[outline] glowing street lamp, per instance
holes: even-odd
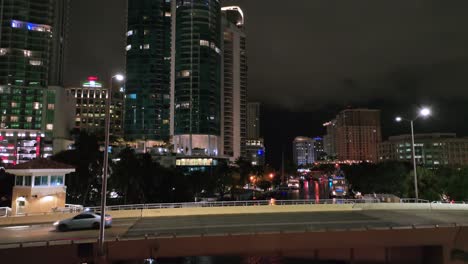
[[[99,235],[99,253],[101,256],[105,256],[104,247],[105,213],[106,200],[107,186],[108,164],[109,137],[110,131],[110,108],[112,97],[112,91],[113,83],[114,79],[120,82],[124,80],[124,76],[120,74],[115,74],[117,75],[112,76],[109,83],[109,87],[107,89],[107,96],[105,114],[105,143],[104,150],[103,173],[102,179],[101,200],[101,213]]]
[[[418,114],[414,119],[406,119],[399,116],[395,118],[395,121],[399,122],[406,121],[410,122],[411,130],[412,150],[413,169],[414,171],[414,184],[416,203],[418,203],[418,197],[419,199],[418,191],[417,174],[417,170],[415,152],[414,128],[413,124],[419,117],[425,118],[429,117],[432,113],[431,109],[427,107],[421,107],[423,108],[419,109]]]
[[[269,174],[270,179],[273,179],[274,178],[274,174],[272,173]]]

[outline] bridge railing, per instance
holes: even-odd
[[[428,200],[423,199],[407,198],[402,198],[401,200],[400,198],[400,203],[430,203],[430,201]]]
[[[188,208],[211,207],[221,207],[244,206],[255,206],[278,205],[302,205],[325,204],[344,204],[367,203],[379,203],[379,199],[322,199],[318,201],[314,200],[265,200],[243,201],[229,201],[207,202],[179,203],[166,203],[144,204],[121,205],[107,206],[105,210],[112,211],[131,210],[154,209],[177,208]],[[85,211],[100,212],[100,207],[86,207]]]

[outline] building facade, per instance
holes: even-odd
[[[82,84],[82,87],[74,87],[66,88],[67,95],[75,99],[76,107],[74,110],[74,116],[75,123],[74,128],[98,135],[103,137],[105,129],[105,117],[106,103],[108,96],[108,88],[104,88],[102,84],[98,80],[98,78],[94,76],[90,76],[87,81]],[[110,125],[110,133],[118,137],[123,135],[123,123],[124,95],[120,88],[114,87],[112,89],[112,99],[110,109],[111,116]]]
[[[327,124],[327,132],[329,127],[332,132],[326,142],[333,141],[337,159],[341,161],[349,161],[354,162],[358,161],[371,162],[377,162],[378,158],[378,152],[377,154],[378,145],[381,141],[380,110],[366,109],[348,109],[340,112],[335,119]]]
[[[126,139],[130,141],[168,141],[170,134],[170,99],[171,53],[171,2],[164,0],[139,0],[137,1],[128,1],[127,33],[126,60],[125,110],[125,120],[124,129]]]
[[[253,139],[260,138],[260,103],[258,102],[248,102],[247,105],[247,139]]]
[[[15,183],[12,194],[12,203],[11,207],[14,215],[19,215],[39,213],[50,213],[57,209],[65,207],[66,199],[66,192],[65,179],[66,175],[76,170],[71,166],[46,159],[37,159],[32,161],[7,168],[6,172],[13,174],[15,178]]]
[[[312,138],[299,136],[294,139],[293,144],[293,162],[298,166],[303,166],[313,164],[315,161],[315,154],[314,141]]]
[[[315,155],[315,160],[324,160],[326,156],[326,154],[324,150],[324,141],[322,137],[314,137],[313,140]]]
[[[266,154],[265,151],[264,142],[262,138],[258,138],[260,139],[250,139],[246,140],[246,154],[245,156],[246,160],[250,162],[252,166],[264,166],[265,164],[265,158]]]
[[[415,152],[416,164],[425,166],[434,167],[444,165],[468,165],[468,138],[457,138],[455,133],[432,133],[430,134],[415,134]],[[412,162],[411,135],[390,136],[388,140],[379,144],[379,161],[381,162],[389,160],[405,161]]]
[[[5,0],[0,3],[2,12],[0,18],[0,129],[45,130],[45,115],[48,83],[49,61],[51,56],[53,13],[53,0],[20,1]]]
[[[246,35],[244,31],[244,16],[242,10],[236,6],[230,6],[221,8],[223,16],[222,20],[224,33],[223,46],[223,59],[222,106],[222,137],[223,135],[222,147],[223,155],[230,158],[232,162],[239,157],[246,155],[245,148],[246,133],[247,105],[247,66],[246,43]]]
[[[336,157],[336,120],[332,120],[330,121],[323,124],[323,125],[326,129],[326,135],[323,136],[323,143],[324,151],[326,154],[328,160],[334,160]]]
[[[173,89],[174,99],[173,109],[174,115],[174,134],[173,139],[174,147],[177,153],[186,155],[201,154],[211,156],[218,156],[221,142],[221,85],[222,65],[221,8],[218,0],[176,0],[176,10],[171,10],[175,21],[175,36],[173,56],[175,64]]]

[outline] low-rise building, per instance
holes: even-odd
[[[53,155],[53,146],[52,141],[47,140],[46,136],[43,132],[36,130],[28,130],[0,129],[0,157],[3,164],[14,164],[12,165],[23,163],[38,158],[46,158]]]
[[[5,172],[15,175],[15,184],[13,188],[11,209],[14,215],[20,215],[38,213],[50,212],[56,209],[65,207],[66,194],[65,175],[75,171],[74,167],[47,159],[40,158],[34,160],[7,168]]]
[[[468,165],[468,138],[459,138],[453,133],[432,133],[430,134],[415,134],[415,153],[416,163],[420,165],[432,166],[449,165]],[[391,136],[388,140],[379,144],[379,161],[393,160],[406,161],[411,162],[412,156],[411,135]]]

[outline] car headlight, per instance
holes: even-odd
[[[332,195],[336,195],[336,192],[334,191],[332,191]]]
[[[52,224],[55,226],[59,225],[59,221],[57,221]]]

